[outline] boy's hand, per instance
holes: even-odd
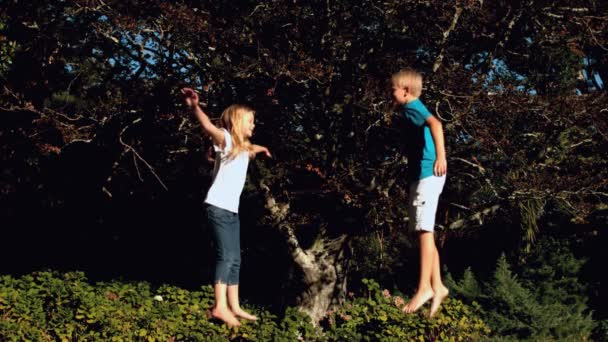
[[[195,108],[193,107],[198,106],[199,100],[198,94],[192,89],[186,87],[181,89],[181,92],[184,97],[185,104],[190,108]]]
[[[440,176],[444,176],[447,172],[447,163],[446,159],[442,159],[436,159],[434,163],[434,167],[433,169],[434,171],[434,175],[440,177]]]

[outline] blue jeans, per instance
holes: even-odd
[[[230,285],[238,285],[241,260],[240,245],[240,223],[238,214],[211,205],[207,205],[208,222],[213,230],[216,244],[216,265],[214,283],[216,284],[220,283]]]

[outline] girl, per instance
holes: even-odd
[[[221,116],[219,128],[215,126],[199,106],[198,94],[190,88],[183,88],[181,92],[187,105],[197,117],[205,133],[211,137],[216,154],[213,181],[206,198],[208,219],[216,240],[217,257],[214,284],[215,304],[210,314],[231,326],[240,326],[239,318],[257,321],[257,317],[242,310],[239,304],[239,273],[241,260],[240,251],[240,223],[238,213],[239,200],[245,182],[248,163],[256,154],[262,152],[271,157],[269,150],[265,147],[252,144],[249,140],[253,133],[254,126],[254,111],[249,107],[242,105],[232,105],[225,109]]]

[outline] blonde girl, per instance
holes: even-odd
[[[212,138],[215,155],[215,161],[213,181],[205,200],[209,223],[214,233],[217,254],[214,284],[215,303],[211,312],[212,316],[221,320],[231,326],[240,326],[239,318],[257,321],[257,317],[243,310],[239,303],[239,274],[241,261],[240,246],[240,223],[238,213],[240,196],[245,183],[248,161],[258,153],[262,153],[271,158],[269,150],[265,147],[253,144],[249,141],[255,128],[254,119],[254,111],[247,106],[235,104],[225,109],[221,117],[219,127],[213,124],[207,114],[200,109],[198,93],[189,88],[184,88],[180,90],[184,97],[185,104],[191,109],[201,124],[204,132]]]

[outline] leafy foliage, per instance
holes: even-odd
[[[46,272],[38,272],[18,278],[3,275],[0,279],[0,313],[3,318],[0,322],[0,336],[7,341],[36,340],[40,341],[105,340],[155,341],[182,340],[217,341],[233,340],[246,341],[291,341],[301,337],[312,341],[319,333],[312,325],[308,317],[294,309],[288,309],[282,320],[262,308],[251,308],[261,318],[256,322],[247,322],[237,329],[230,329],[220,321],[210,320],[208,312],[213,303],[213,289],[206,285],[199,291],[190,291],[167,285],[154,289],[147,283],[121,283],[117,282],[89,284],[83,273],[77,272],[62,274]]]
[[[417,338],[449,341],[455,338],[470,339],[486,335],[490,331],[473,309],[456,300],[448,300],[435,320],[428,320],[419,315],[406,315],[400,310],[403,305],[402,297],[389,295],[387,290],[381,291],[379,286],[374,280],[366,280],[367,293],[360,297],[353,297],[342,307],[327,314],[324,332],[313,326],[308,316],[294,308],[288,308],[281,319],[262,308],[250,308],[260,319],[255,322],[247,322],[238,328],[229,328],[218,321],[210,320],[208,312],[213,303],[213,289],[209,286],[204,286],[198,291],[189,291],[172,286],[164,285],[154,289],[146,282],[132,283],[109,282],[90,285],[82,272],[64,273],[38,272],[18,278],[2,275],[0,282],[0,336],[6,341],[36,340],[42,341],[105,340],[156,341],[181,340],[216,341],[293,341],[297,340],[320,341],[399,340]]]
[[[442,305],[441,312],[432,319],[428,319],[428,309],[422,309],[416,314],[403,314],[402,309],[407,299],[395,294],[391,295],[388,290],[381,290],[379,284],[373,280],[365,279],[363,283],[367,289],[365,294],[360,297],[352,297],[343,306],[329,312],[327,317],[322,323],[329,340],[355,341],[403,341],[426,340],[441,341],[464,340],[476,340],[489,334],[490,330],[479,315],[477,306],[470,307],[455,299],[447,299]]]
[[[578,274],[584,261],[576,259],[566,246],[555,241],[544,241],[536,248],[533,258],[520,273],[521,277],[514,273],[504,254],[498,259],[493,277],[482,284],[478,282],[470,269],[466,270],[458,282],[449,276],[446,281],[453,294],[469,303],[479,303],[482,315],[496,337],[518,340],[585,340],[589,338],[595,325],[587,308],[584,293]]]
[[[601,228],[606,226],[606,199],[608,195],[608,123],[605,116],[608,100],[603,82],[608,79],[608,2],[596,0],[448,1],[311,1],[294,5],[294,1],[159,1],[71,0],[56,2],[6,0],[0,7],[0,162],[4,166],[0,189],[1,218],[10,242],[0,250],[2,260],[18,260],[32,270],[51,264],[50,255],[64,264],[132,272],[146,264],[149,277],[156,275],[153,258],[176,259],[190,273],[201,239],[191,232],[200,220],[201,189],[208,185],[211,168],[204,160],[210,142],[202,137],[196,121],[186,117],[176,91],[185,84],[196,87],[208,112],[215,117],[230,103],[249,102],[257,110],[255,142],[270,146],[276,159],[254,165],[247,187],[244,231],[270,226],[261,181],[288,212],[283,222],[290,225],[302,246],[320,246],[320,240],[345,241],[339,247],[357,257],[349,269],[369,277],[374,271],[372,260],[380,260],[384,278],[398,277],[396,264],[412,270],[414,264],[399,254],[399,247],[412,245],[403,231],[407,218],[406,158],[403,151],[399,118],[393,113],[385,84],[389,74],[408,65],[423,71],[426,80],[422,99],[444,124],[450,174],[438,213],[438,233],[441,244],[467,238],[479,231],[492,232],[498,227],[514,227],[504,239],[487,239],[486,244],[518,241],[510,247],[532,250],[536,241],[562,227],[572,227],[588,240],[599,239]],[[255,252],[266,256],[287,255],[285,244],[269,242],[250,230]],[[141,252],[136,246],[154,247],[172,250],[155,257]],[[111,260],[98,260],[95,251],[118,250]],[[528,295],[523,284],[520,300]],[[165,227],[178,227],[168,234]]]
[[[108,182],[96,185],[116,197],[131,191],[115,182],[144,178],[123,156],[136,152],[154,168],[157,188],[142,188],[150,197],[179,177],[175,166],[207,149],[194,122],[184,123],[176,95],[178,87],[187,83],[199,89],[210,112],[215,115],[232,102],[251,102],[258,111],[256,141],[269,145],[277,157],[272,168],[285,171],[266,178],[274,194],[285,200],[301,190],[335,193],[348,207],[362,211],[363,225],[402,227],[407,193],[403,173],[408,163],[399,146],[400,125],[391,112],[385,83],[390,73],[405,66],[414,66],[426,73],[424,101],[444,122],[452,181],[447,184],[445,200],[458,205],[440,209],[441,225],[458,231],[476,226],[471,216],[495,205],[514,221],[523,212],[519,203],[535,200],[566,208],[576,221],[583,222],[605,201],[606,161],[598,156],[606,147],[605,121],[600,113],[606,102],[605,94],[580,85],[580,75],[587,74],[587,80],[608,79],[600,62],[605,56],[596,54],[606,43],[606,21],[597,16],[607,5],[594,1],[577,9],[566,2],[535,1],[478,3],[457,1],[386,3],[312,2],[293,7],[289,1],[234,4],[225,1],[175,4],[152,0],[144,6],[135,3],[70,1],[42,6],[13,0],[3,11],[2,36],[16,44],[7,78],[3,107],[15,112],[33,105],[57,131],[58,140],[39,137],[35,142],[42,152],[48,146],[58,151],[81,139],[116,150],[106,163]],[[312,185],[299,178],[286,181],[284,175],[301,174],[308,164],[320,171],[322,179]],[[292,222],[310,219],[305,211],[293,215]],[[522,236],[534,233],[528,216]],[[581,62],[585,59],[598,61],[592,66]],[[564,27],[559,18],[571,18]],[[225,20],[227,15],[241,20]],[[375,207],[384,208],[380,216]]]

